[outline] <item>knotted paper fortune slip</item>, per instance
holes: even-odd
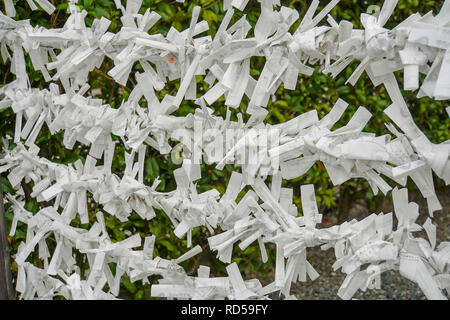
[[[316,279],[319,275],[306,258],[307,248],[319,246],[323,251],[333,247],[337,261],[331,266],[347,275],[337,294],[341,299],[351,299],[358,289],[381,288],[381,272],[395,270],[419,286],[428,299],[447,299],[443,290],[450,291],[450,242],[436,243],[436,227],[433,223],[433,212],[441,209],[434,187],[432,172],[448,185],[450,181],[450,143],[433,144],[415,124],[393,73],[403,69],[404,90],[417,91],[417,96],[441,100],[450,100],[450,0],[445,0],[439,13],[415,13],[391,30],[384,27],[396,8],[397,0],[386,0],[379,11],[359,17],[365,29],[355,29],[350,21],[334,19],[329,13],[341,1],[332,0],[318,13],[319,0],[314,0],[302,18],[296,10],[283,6],[276,0],[260,0],[261,12],[253,31],[245,16],[230,24],[236,10],[243,11],[249,0],[223,0],[225,15],[214,37],[208,35],[209,24],[201,19],[200,7],[194,7],[189,28],[181,32],[172,27],[165,36],[151,31],[161,15],[141,8],[142,0],[114,1],[121,13],[122,28],[116,34],[108,31],[111,21],[103,17],[86,26],[87,12],[76,7],[77,0],[70,0],[68,6],[69,17],[62,28],[33,27],[29,20],[14,21],[15,9],[12,0],[5,0],[5,14],[0,13],[1,56],[16,79],[0,88],[0,109],[11,108],[16,116],[14,137],[4,137],[0,168],[16,192],[5,196],[14,214],[10,235],[14,237],[18,221],[27,225],[26,240],[21,243],[14,258],[18,268],[16,287],[21,299],[51,299],[59,295],[69,299],[117,299],[122,277],[146,283],[153,274],[161,278],[151,286],[151,296],[183,299],[266,299],[276,291],[285,299],[296,299],[289,291],[292,283]],[[334,78],[356,60],[360,63],[346,82],[353,86],[365,73],[376,87],[384,85],[393,103],[383,111],[393,122],[385,125],[391,134],[380,136],[364,131],[372,115],[368,108],[360,106],[347,124],[337,130],[331,130],[349,105],[339,98],[328,114],[320,119],[316,110],[304,113],[284,123],[273,125],[264,123],[268,103],[280,86],[295,91],[299,75],[311,76],[315,66]],[[313,185],[301,185],[302,217],[293,203],[293,189],[282,187],[282,179],[290,180],[304,175],[318,160],[323,163],[333,184],[340,185],[353,178],[366,178],[374,193],[392,194],[394,212],[375,214],[328,228],[316,228],[323,218],[317,207]],[[112,241],[106,229],[104,213],[111,215],[126,222],[134,211],[145,221],[156,217],[155,208],[169,216],[177,238],[187,237],[187,252],[173,261],[154,255],[155,234],[143,238],[137,233],[119,242]],[[159,178],[144,185],[144,164],[147,147],[154,148],[164,155],[173,151],[168,140],[180,142],[184,147],[182,165],[173,172],[177,187],[173,192],[158,192]],[[236,263],[231,263],[233,248],[237,245],[241,251],[254,244],[259,247],[263,264],[268,261],[266,247],[270,243],[276,247],[275,281],[263,287],[258,279],[244,280]],[[105,61],[114,63],[108,74],[118,84],[125,85],[130,77],[137,81],[128,98],[117,109],[89,95],[88,74]],[[64,165],[41,157],[35,141],[45,123],[52,135],[64,131],[63,146],[71,150],[78,144],[91,147],[84,163],[80,160]],[[212,277],[208,266],[199,266],[196,276],[189,276],[179,264],[202,252],[202,247],[192,242],[192,231],[202,225],[209,229],[208,245],[227,266],[228,277]],[[224,195],[214,189],[199,194],[195,181],[201,178],[200,164],[203,160],[221,170],[226,163],[236,165]],[[409,176],[427,201],[430,216],[422,226],[415,223],[419,213],[417,204],[408,201],[408,189],[391,188],[390,181],[405,186]],[[246,123],[239,112],[237,121],[231,121],[229,108],[226,118],[214,115],[210,105],[224,95],[226,107],[237,109],[246,95],[249,100],[247,111],[251,118]],[[33,183],[31,198],[50,204],[34,214],[26,209],[22,182]],[[125,168],[120,176],[110,171],[117,143],[125,145]],[[24,56],[48,83],[48,89],[31,88]],[[192,100],[197,106],[194,113],[181,117],[172,115],[184,100]],[[257,80],[249,74],[251,57],[265,57],[265,63]],[[181,83],[175,96],[165,95],[161,101],[156,93],[177,79]],[[26,0],[33,11],[39,4],[49,15],[56,9],[48,0]],[[83,255],[89,263],[89,272],[82,275],[75,259],[77,253]],[[201,75],[210,88],[202,97],[197,92],[197,75]],[[28,258],[36,249],[44,267],[33,265]],[[90,229],[72,227],[71,223],[78,215],[82,224],[90,223]],[[88,200],[98,203],[101,210],[88,214]],[[52,253],[45,240],[50,237],[57,242]],[[424,229],[427,238],[416,237],[413,233]],[[236,198],[244,189],[248,190],[238,203]],[[300,19],[300,25],[291,33],[291,27]],[[149,108],[138,105],[144,98]],[[394,230],[394,214],[399,222]],[[141,71],[132,71],[140,63]]]

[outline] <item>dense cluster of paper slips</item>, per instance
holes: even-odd
[[[418,97],[426,96],[439,100],[450,99],[450,1],[445,0],[439,15],[415,13],[391,30],[384,28],[398,1],[386,0],[382,8],[373,14],[361,14],[364,30],[354,29],[351,22],[342,20],[339,24],[329,13],[340,1],[333,0],[316,14],[319,1],[314,0],[294,33],[288,32],[299,19],[298,11],[280,5],[278,0],[261,1],[261,13],[254,29],[254,37],[248,37],[251,26],[244,16],[229,27],[235,9],[243,11],[249,0],[224,0],[226,13],[214,37],[203,34],[210,29],[206,21],[199,21],[200,7],[194,7],[190,27],[181,32],[172,27],[166,35],[148,33],[161,17],[155,12],[139,13],[143,0],[128,0],[125,8],[116,0],[116,5],[122,12],[122,27],[118,33],[107,32],[111,21],[105,18],[96,19],[90,28],[85,23],[86,11],[80,11],[74,0],[69,1],[69,16],[63,28],[55,29],[32,27],[29,20],[16,21],[12,0],[5,0],[6,15],[0,13],[0,41],[3,61],[10,60],[15,80],[0,88],[0,109],[11,107],[16,116],[14,137],[3,137],[4,153],[0,161],[0,172],[8,172],[8,178],[16,194],[6,196],[14,215],[10,236],[14,236],[18,221],[27,224],[27,238],[19,247],[15,260],[18,266],[17,289],[23,299],[49,299],[61,295],[68,299],[113,299],[118,296],[122,277],[145,282],[154,274],[162,277],[151,289],[152,296],[185,299],[267,299],[269,294],[278,291],[287,299],[295,299],[290,293],[290,283],[320,276],[306,258],[306,248],[318,246],[325,250],[333,247],[337,258],[332,269],[341,269],[347,276],[337,294],[344,299],[350,299],[358,289],[380,288],[380,273],[392,269],[419,285],[428,299],[447,299],[443,290],[450,290],[450,242],[436,243],[436,228],[432,222],[433,212],[442,209],[434,191],[433,172],[448,185],[450,181],[450,143],[433,144],[415,124],[393,73],[404,69],[404,90],[418,90]],[[331,130],[349,105],[339,98],[328,114],[320,119],[315,109],[279,125],[265,124],[266,106],[281,85],[287,90],[295,90],[299,74],[310,76],[318,64],[322,72],[335,77],[356,59],[361,62],[347,82],[353,86],[365,71],[375,86],[384,85],[393,103],[383,111],[395,124],[385,124],[392,135],[377,136],[364,130],[372,114],[361,106],[345,126]],[[322,217],[318,210],[312,185],[301,185],[302,217],[292,202],[293,190],[282,186],[282,179],[293,179],[304,175],[317,160],[323,163],[333,184],[339,185],[352,178],[365,178],[375,193],[392,194],[395,213],[372,214],[361,221],[354,220],[329,228],[316,228]],[[178,264],[203,251],[198,244],[174,261],[152,256],[156,235],[142,239],[137,233],[120,242],[113,242],[108,235],[103,214],[100,210],[89,218],[88,201],[99,202],[103,211],[125,222],[133,212],[148,220],[156,216],[154,209],[162,210],[172,221],[176,237],[187,237],[188,247],[192,247],[192,229],[205,225],[212,235],[208,239],[210,249],[216,251],[218,259],[227,264],[228,277],[210,277],[210,268],[201,265],[196,276],[189,276]],[[169,140],[180,142],[190,154],[174,172],[177,188],[171,192],[156,192],[159,180],[144,185],[144,166],[147,145],[166,155],[171,151]],[[140,63],[143,71],[134,73],[137,84],[117,109],[89,95],[88,74],[107,58],[115,64],[108,73],[117,83],[126,86],[134,65]],[[230,264],[235,243],[243,250],[257,240],[263,261],[267,262],[266,243],[276,245],[275,281],[263,287],[258,279],[244,281],[236,263]],[[63,146],[73,150],[77,143],[91,147],[85,160],[65,165],[40,157],[35,141],[45,123],[52,134],[64,130]],[[214,189],[198,194],[195,182],[201,177],[200,164],[202,160],[220,169],[232,162],[243,173],[233,172],[224,195]],[[404,186],[409,176],[426,199],[430,216],[422,227],[417,225],[418,205],[408,202],[407,189],[393,189],[380,174]],[[239,108],[245,94],[249,100],[246,112],[252,116],[246,123],[238,113],[238,121],[231,121],[229,109],[226,118],[214,115],[210,106],[223,95],[228,108]],[[49,84],[49,89],[31,88],[26,69],[25,52]],[[31,196],[39,202],[53,201],[53,205],[41,208],[35,215],[26,210],[22,181],[33,183]],[[112,136],[118,136],[126,147],[125,168],[121,177],[111,171],[117,141]],[[172,116],[183,100],[193,100],[198,107],[193,114],[184,117]],[[266,61],[257,80],[250,75],[250,59],[256,56],[265,57]],[[160,101],[156,93],[178,78],[180,85],[175,96],[167,95]],[[87,274],[81,274],[75,259],[76,252],[85,255],[90,267]],[[50,14],[55,8],[46,0],[26,0],[33,10],[38,4]],[[26,261],[36,247],[45,267],[38,267]],[[202,75],[210,90],[200,96],[197,90],[196,75]],[[89,230],[70,226],[78,214],[82,224],[92,223]],[[51,254],[46,241],[49,236],[55,239],[56,247]],[[428,240],[412,236],[418,230],[425,230]],[[256,161],[241,160],[247,154],[256,155]],[[237,204],[236,199],[246,186],[248,190]],[[419,73],[425,74],[424,82],[419,83]],[[393,227],[393,214],[398,220],[397,228]],[[145,109],[139,103],[143,99],[148,103]],[[327,17],[327,25],[317,25]],[[270,188],[264,181],[271,176]]]

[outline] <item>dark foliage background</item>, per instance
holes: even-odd
[[[335,79],[315,71],[312,77],[300,76],[296,91],[278,89],[275,102],[269,101],[266,122],[274,124],[284,122],[302,113],[316,109],[321,117],[328,113],[331,107],[339,97],[347,101],[351,106],[336,127],[345,125],[359,106],[366,106],[374,115],[365,130],[380,135],[389,133],[383,124],[390,121],[382,112],[391,102],[384,87],[374,88],[365,73],[354,87],[343,84],[359,63],[355,62]],[[302,212],[299,195],[301,184],[314,183],[319,208],[322,213],[338,216],[340,220],[346,219],[346,212],[352,202],[364,201],[371,212],[375,212],[383,199],[383,195],[374,196],[367,182],[361,179],[351,180],[339,187],[333,187],[324,167],[319,161],[303,176],[293,180],[283,182],[283,186],[294,188],[294,201]],[[167,259],[176,258],[188,250],[185,239],[181,240],[175,237],[170,221],[163,212],[158,212],[156,217],[150,221],[144,221],[137,214],[133,214],[128,222],[122,223],[111,215],[105,214],[109,234],[114,241],[121,241],[131,233],[138,233],[143,237],[153,233],[156,237],[155,254]],[[198,5],[202,6],[201,17],[209,23],[210,34],[214,35],[224,15],[222,0],[187,0],[183,5],[174,1],[154,0],[144,0],[140,13],[149,8],[163,17],[149,32],[166,34],[172,25],[179,30],[188,29],[193,6]],[[450,138],[450,120],[445,111],[448,101],[438,102],[428,98],[417,99],[414,92],[403,92],[405,98],[417,124],[433,143],[440,143]],[[131,76],[126,86],[117,85],[107,73],[112,67],[112,61],[105,59],[102,67],[91,72],[90,79],[91,90],[90,94],[102,99],[114,108],[119,107],[122,100],[127,98],[136,82]],[[62,143],[63,131],[52,136],[45,124],[36,141],[41,150],[39,155],[55,162],[67,164],[80,159],[84,162],[89,149],[81,145],[73,150],[66,150]],[[161,155],[154,149],[148,147],[145,165],[145,183],[150,185],[158,175],[162,181],[157,191],[172,191],[176,186],[172,171],[180,166],[173,164],[169,155]],[[50,0],[58,8],[50,17],[42,10],[32,12],[25,1],[14,1],[17,13],[15,20],[30,19],[33,26],[52,28],[62,27],[68,15],[66,0]],[[237,262],[245,276],[266,277],[272,272],[275,264],[273,248],[269,250],[269,262],[262,265],[258,246],[253,245],[242,252],[239,248],[235,249],[233,261]],[[206,237],[210,235],[206,228],[196,228],[193,233],[193,244],[199,244],[206,250],[200,255],[182,264],[192,276],[200,264],[210,265],[213,276],[226,276],[225,265],[219,262],[208,249]],[[94,19],[104,16],[112,21],[109,31],[118,32],[121,26],[120,18],[121,12],[117,10],[112,0],[79,0],[78,6],[88,12],[86,23],[90,26]],[[415,12],[424,14],[431,10],[436,14],[444,1],[400,0],[394,14],[385,26],[391,28]],[[330,14],[338,21],[345,19],[350,20],[356,28],[363,28],[358,18],[372,5],[382,6],[382,1],[366,1],[344,0]],[[221,171],[207,165],[202,165],[202,177],[197,183],[199,193],[214,188],[224,193],[233,168],[230,164]],[[150,285],[141,282],[131,283],[125,276],[122,280],[121,297],[131,299],[150,299]],[[0,109],[0,133],[2,137],[14,137],[15,118],[12,109]],[[259,2],[252,0],[243,13],[236,11],[232,24],[245,14],[253,27],[259,16]],[[35,71],[27,56],[27,67],[32,87],[48,88],[39,71]],[[19,243],[26,239],[26,226],[19,224],[16,235],[9,239],[11,255],[15,254]],[[311,1],[297,0],[281,0],[282,5],[297,9],[302,18]],[[117,147],[112,170],[120,177],[125,165],[123,148]],[[35,213],[44,205],[30,198],[32,185],[23,184],[27,202],[26,209]],[[0,78],[2,86],[13,80],[14,76],[9,72],[10,62],[1,62]],[[251,75],[257,78],[265,60],[254,57],[251,62]],[[182,116],[193,112],[195,107],[192,102],[184,101],[175,115]],[[180,80],[169,83],[159,94],[160,99],[166,94],[175,94]],[[217,115],[225,116],[226,109],[223,96],[212,107]],[[4,192],[15,194],[6,177],[2,175],[1,180]],[[202,82],[202,77],[198,76],[198,94],[202,95],[209,87]],[[90,216],[95,220],[95,212],[103,208],[92,202],[89,206]],[[43,265],[35,251],[27,260],[38,266]],[[88,269],[88,262],[79,255],[78,262],[83,272]],[[50,236],[47,240],[50,250],[54,250],[54,239]],[[248,100],[244,99],[238,111],[245,112]],[[9,229],[13,214],[9,209],[6,215]],[[396,74],[401,87],[403,75],[401,71]],[[435,176],[437,189],[445,185]],[[89,227],[76,220],[73,225]],[[18,268],[13,261],[13,278]],[[410,180],[407,188],[416,189]],[[320,10],[329,2],[321,1]],[[134,71],[141,69],[140,64],[135,64]],[[150,282],[156,282],[158,278],[150,278]],[[142,107],[147,105],[142,99]],[[298,21],[292,29],[298,26]]]

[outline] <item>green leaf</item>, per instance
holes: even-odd
[[[57,10],[67,10],[68,6],[68,3],[60,3],[62,4],[58,4],[56,7]]]
[[[145,162],[145,172],[146,178],[152,180],[150,181],[154,181],[160,174],[160,171],[158,163],[155,157],[148,157]]]
[[[205,20],[210,24],[214,23],[218,23],[219,21],[219,20],[217,16],[213,11],[209,10],[203,10],[203,15],[202,15],[204,20]]]
[[[174,251],[175,248],[173,244],[170,242],[166,240],[159,240],[159,242],[158,243],[162,245],[170,252]]]
[[[135,300],[142,300],[144,292],[141,288],[140,290],[138,290],[134,297]]]
[[[122,277],[121,282],[130,293],[134,294],[137,290],[136,285],[129,280],[130,279],[126,277]]]
[[[38,210],[38,203],[33,198],[33,200],[25,204],[24,208],[29,211],[33,213],[36,213]]]

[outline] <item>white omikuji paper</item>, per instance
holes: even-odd
[[[11,107],[17,117],[14,137],[4,137],[4,153],[0,161],[0,173],[4,171],[17,194],[5,196],[15,214],[9,235],[14,236],[18,221],[27,224],[26,240],[20,244],[15,260],[18,266],[17,289],[22,299],[51,299],[59,295],[69,299],[117,299],[122,277],[146,283],[151,275],[162,277],[151,289],[152,296],[182,299],[268,299],[269,293],[278,292],[286,299],[296,299],[289,292],[292,283],[320,276],[306,258],[307,248],[319,246],[324,250],[334,248],[336,260],[332,267],[348,275],[337,293],[342,299],[351,299],[358,289],[381,288],[381,272],[392,270],[417,283],[428,299],[446,299],[443,290],[450,291],[450,242],[436,243],[436,228],[432,221],[433,212],[442,209],[434,191],[432,173],[450,184],[450,143],[433,144],[415,124],[393,73],[403,69],[405,90],[418,90],[418,97],[428,96],[437,100],[450,99],[450,1],[446,0],[438,14],[414,14],[391,30],[384,28],[398,1],[385,1],[382,8],[373,14],[361,13],[362,31],[343,19],[339,23],[329,14],[340,0],[332,0],[318,13],[319,0],[313,0],[296,30],[288,31],[301,17],[296,10],[281,6],[277,0],[261,1],[260,17],[250,37],[251,26],[244,17],[229,25],[235,10],[244,10],[249,0],[224,0],[225,15],[214,37],[205,34],[209,29],[198,7],[193,8],[190,27],[181,32],[172,27],[166,35],[150,33],[160,16],[155,12],[141,10],[142,0],[128,0],[125,8],[119,0],[114,2],[122,13],[122,28],[116,35],[108,31],[110,20],[103,18],[94,20],[92,27],[85,26],[86,11],[80,12],[74,0],[68,2],[70,15],[61,29],[32,28],[30,21],[16,21],[13,1],[5,0],[5,14],[0,14],[1,58],[10,61],[15,80],[0,88],[0,109]],[[375,86],[384,85],[393,103],[384,112],[394,122],[385,124],[392,135],[377,136],[363,130],[371,117],[370,110],[361,106],[345,126],[331,130],[349,105],[339,98],[328,114],[320,119],[315,109],[276,126],[263,123],[267,104],[281,85],[295,91],[299,74],[309,77],[317,64],[323,73],[336,77],[355,59],[361,62],[347,82],[353,86],[365,72]],[[354,178],[365,178],[375,192],[393,195],[394,212],[373,214],[360,221],[353,220],[330,228],[316,228],[322,217],[317,208],[313,185],[301,185],[302,217],[292,201],[293,190],[282,186],[282,179],[300,178],[317,160],[323,163],[334,186]],[[124,222],[134,212],[147,221],[155,217],[155,208],[163,211],[171,219],[176,237],[187,237],[188,250],[175,261],[153,256],[155,234],[145,237],[135,234],[120,242],[112,242],[107,232],[103,211]],[[143,183],[146,148],[151,147],[163,154],[171,152],[170,139],[191,147],[180,168],[174,171],[177,190],[165,193],[156,191],[158,178],[149,186]],[[102,64],[106,58],[115,64],[107,74],[124,86],[133,75],[137,82],[128,99],[116,109],[89,95],[88,73]],[[243,280],[236,263],[231,263],[234,246],[244,250],[251,245],[259,246],[262,262],[268,262],[266,247],[270,243],[276,246],[275,280],[264,288],[257,279]],[[78,143],[91,146],[86,160],[64,165],[40,157],[35,141],[44,123],[52,134],[64,131],[63,145],[70,150]],[[227,267],[228,277],[211,277],[209,267],[200,265],[196,276],[189,276],[179,264],[200,253],[203,249],[192,241],[192,229],[206,225],[209,247]],[[221,169],[229,162],[242,172],[233,172],[224,195],[214,189],[198,194],[195,181],[201,178],[200,164],[202,160]],[[389,180],[404,186],[409,176],[427,200],[430,218],[421,226],[415,223],[419,213],[417,204],[408,201],[407,189],[391,188]],[[237,121],[213,115],[210,105],[224,95],[227,108],[238,108],[245,94],[249,100],[247,111],[251,116],[245,124],[240,113]],[[34,215],[26,209],[21,181],[33,183],[31,196],[39,202],[54,200],[54,205],[42,208]],[[30,88],[25,61],[25,52],[49,84],[49,89]],[[122,177],[110,172],[116,144],[112,136],[120,137],[125,147],[125,166]],[[193,114],[183,117],[172,116],[183,100],[193,100],[198,107]],[[250,58],[262,55],[267,61],[257,80],[250,75]],[[178,79],[181,83],[175,97],[167,95],[160,101],[156,94],[168,83]],[[230,128],[237,134],[221,156],[213,152]],[[33,10],[39,5],[50,15],[55,9],[48,0],[26,0]],[[81,274],[75,259],[76,251],[86,257],[90,267],[88,274]],[[239,155],[258,150],[261,161],[238,164]],[[196,87],[196,75],[202,75],[211,88],[199,98]],[[258,138],[266,132],[278,132],[279,142],[273,146]],[[37,249],[44,268],[31,264],[27,259]],[[97,202],[102,210],[89,217],[87,201]],[[82,224],[91,222],[90,229],[75,228],[69,224],[78,215]],[[52,236],[57,247],[51,253],[45,239]],[[412,232],[424,230],[428,238],[416,238]],[[236,199],[245,186],[249,189],[237,204]],[[142,71],[131,74],[135,63],[142,65]],[[147,100],[148,108],[139,107],[141,99]],[[17,145],[10,149],[9,138]],[[394,214],[399,223],[394,230]],[[269,175],[272,182],[268,186],[265,181]],[[419,74],[426,75],[421,84]],[[115,275],[109,268],[115,264]]]

